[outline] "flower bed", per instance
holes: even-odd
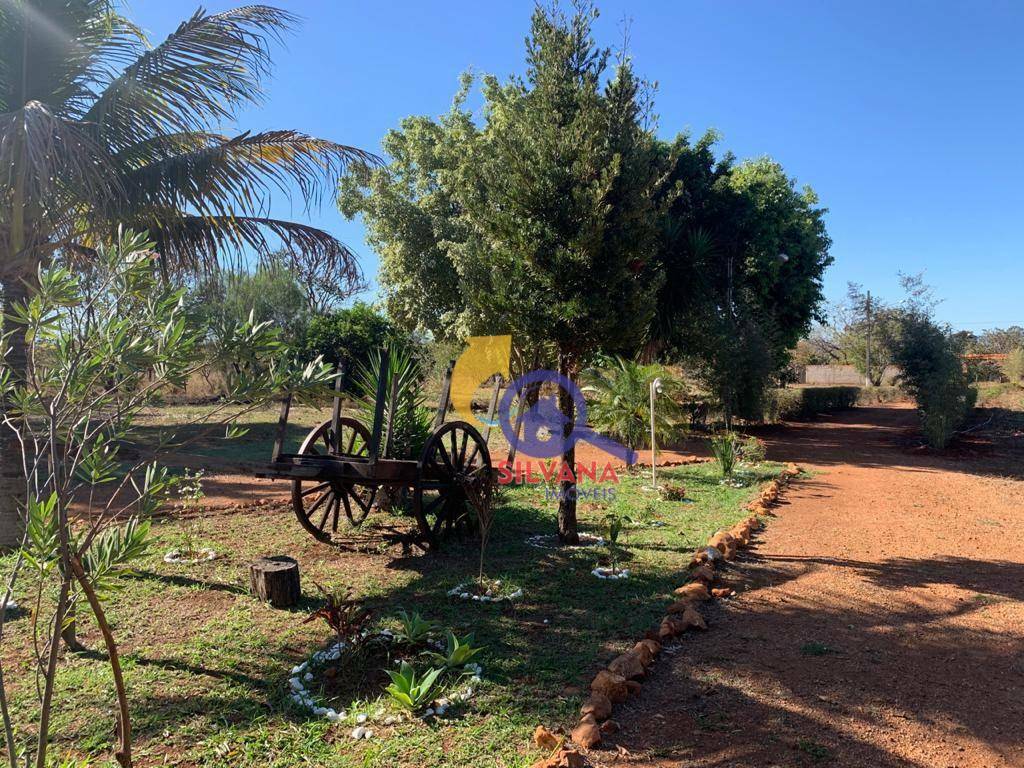
[[[443,694],[423,702],[416,701],[404,714],[411,715],[414,708],[421,720],[446,716],[452,707],[470,700],[482,678],[483,667],[478,663],[460,660],[476,655],[478,648],[461,657],[453,654],[453,648],[468,647],[471,637],[459,640],[449,631],[447,642],[429,635],[436,627],[416,616],[403,618],[421,623],[423,630],[414,641],[407,635],[387,629],[360,633],[357,640],[339,640],[311,655],[309,659],[293,667],[288,681],[289,697],[294,704],[333,723],[351,723],[354,727],[349,736],[355,740],[373,738],[372,722],[380,722],[387,727],[404,719],[401,715],[388,714],[380,693],[394,687],[381,685],[388,677],[394,682],[398,673],[387,672],[388,668],[398,667],[401,674],[409,674],[417,660],[428,655],[440,660],[441,666],[429,674],[446,685],[433,687],[433,681],[425,694],[443,690]],[[336,699],[347,700],[344,704],[330,705]],[[319,687],[318,694],[311,691],[312,687]],[[376,692],[376,700],[369,698]]]

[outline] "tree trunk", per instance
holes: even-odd
[[[0,426],[0,552],[9,551],[20,546],[24,529],[25,480],[21,460],[22,451],[20,443],[12,431],[6,427]],[[17,332],[9,338],[9,347],[4,366],[10,369],[15,380],[23,378],[27,367],[25,336]],[[13,278],[3,282],[3,314],[8,315],[15,304],[21,303],[27,295],[27,287],[19,280]]]
[[[253,594],[277,608],[295,606],[301,598],[301,589],[298,563],[292,558],[285,556],[262,557],[250,565],[250,581]]]
[[[563,480],[560,484],[560,493],[558,513],[558,538],[562,544],[579,544],[576,510],[577,506],[575,480]],[[559,408],[565,419],[563,430],[563,449],[562,460],[575,476],[575,443],[568,440],[575,426],[575,405],[573,393],[560,387],[558,395]],[[577,366],[574,356],[565,349],[559,351],[558,365],[560,374],[574,384],[577,373]]]

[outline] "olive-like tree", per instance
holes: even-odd
[[[0,4],[0,284],[7,315],[31,293],[39,266],[61,251],[87,259],[122,226],[150,233],[166,271],[213,263],[224,249],[269,251],[269,240],[283,239],[292,250],[322,254],[344,265],[338,280],[359,282],[358,264],[345,246],[324,230],[263,215],[271,192],[297,189],[307,204],[316,203],[325,184],[332,189],[339,174],[350,160],[373,161],[374,157],[357,149],[290,130],[222,135],[216,126],[232,123],[240,107],[261,100],[261,82],[270,67],[269,44],[296,23],[294,15],[270,6],[253,5],[214,14],[198,10],[163,41],[153,47],[111,0],[8,0]],[[17,543],[18,517],[11,491],[16,469],[5,459],[0,465],[0,546]],[[17,375],[25,375],[25,340],[14,337],[6,363]]]
[[[364,214],[372,242],[382,254],[382,281],[388,305],[397,320],[444,337],[510,332],[519,344],[530,341],[551,351],[561,375],[574,384],[589,357],[601,347],[625,351],[638,347],[652,315],[661,274],[653,264],[657,243],[657,212],[652,196],[659,177],[658,159],[648,126],[647,90],[623,55],[617,63],[593,38],[592,27],[597,11],[581,0],[571,15],[546,6],[535,9],[526,48],[526,75],[503,82],[492,76],[483,77],[484,118],[479,126],[465,104],[466,82],[451,111],[440,120],[409,118],[384,143],[394,162],[377,172],[360,171],[343,181],[339,202],[345,215]],[[575,481],[562,480],[559,508],[559,537],[566,542],[577,542]],[[562,388],[558,399],[566,438],[576,419],[572,394]],[[574,443],[563,440],[565,465],[574,466]]]

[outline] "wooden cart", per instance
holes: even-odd
[[[301,525],[318,540],[330,543],[338,532],[342,513],[352,526],[358,527],[384,498],[394,499],[404,495],[406,507],[417,523],[416,531],[405,539],[427,550],[438,547],[443,533],[474,530],[480,505],[489,505],[492,486],[491,460],[486,436],[464,421],[444,421],[449,407],[452,365],[448,366],[432,431],[418,459],[397,459],[387,456],[392,419],[396,394],[394,381],[390,393],[386,392],[386,376],[380,374],[374,407],[373,423],[369,428],[358,420],[341,414],[341,370],[337,376],[331,417],[309,432],[295,454],[283,452],[291,400],[290,395],[283,400],[271,461],[257,476],[292,481],[292,506]],[[496,382],[487,421],[492,421],[500,385]],[[388,356],[385,350],[381,356],[380,371],[388,371]],[[389,415],[386,429],[384,423],[385,411]]]

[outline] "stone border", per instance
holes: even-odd
[[[524,593],[522,588],[518,588],[514,591],[510,593],[496,596],[473,594],[466,590],[473,584],[470,582],[463,582],[448,591],[447,594],[450,597],[458,597],[458,599],[489,603],[512,602],[522,597]],[[500,586],[500,581],[494,583]]]
[[[175,548],[170,550],[165,554],[163,559],[165,563],[178,564],[195,564],[214,560],[217,556],[216,552],[212,549],[208,548],[200,548],[198,551],[199,557],[191,558],[182,557],[179,549]]]
[[[605,539],[598,535],[587,533],[579,533],[579,542],[575,544],[563,544],[558,541],[557,535],[553,534],[536,534],[531,536],[526,539],[527,544],[536,548],[543,549],[553,549],[563,550],[584,549],[594,547],[602,546],[606,544]]]
[[[713,598],[725,598],[735,594],[732,589],[712,587],[717,580],[716,565],[735,559],[739,550],[749,546],[752,535],[763,527],[762,517],[770,514],[770,508],[777,503],[784,487],[803,471],[795,464],[790,462],[778,477],[763,486],[759,498],[746,507],[752,514],[727,531],[721,529],[709,538],[707,545],[694,552],[689,564],[689,581],[673,591],[676,599],[666,610],[666,614],[657,628],[652,630],[630,650],[612,660],[591,682],[591,694],[580,710],[580,717],[569,738],[574,744],[586,750],[600,745],[604,736],[617,732],[620,726],[612,717],[614,706],[641,692],[641,681],[666,643],[676,640],[689,631],[707,629],[707,624],[696,605]],[[532,768],[557,768],[564,765],[581,765],[583,757],[575,748],[564,746],[564,737],[558,737],[540,725],[534,735],[534,743],[541,748],[555,749],[550,756],[535,763]]]
[[[591,571],[592,575],[603,580],[628,580],[631,571],[627,568],[621,568],[613,572],[610,567],[598,566]]]

